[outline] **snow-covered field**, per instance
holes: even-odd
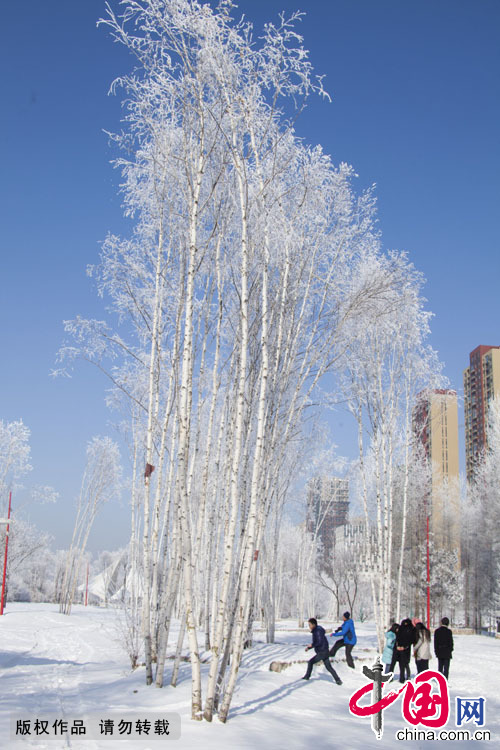
[[[227,725],[190,720],[190,665],[181,663],[178,687],[145,687],[143,667],[131,673],[125,652],[121,645],[117,611],[76,606],[70,618],[59,614],[57,606],[46,604],[9,604],[0,624],[0,748],[33,748],[51,750],[64,747],[80,750],[121,750],[165,747],[165,741],[157,737],[145,741],[108,738],[93,740],[67,736],[62,739],[27,736],[13,740],[10,725],[20,717],[33,719],[48,714],[63,720],[85,719],[88,714],[106,717],[158,715],[175,711],[181,715],[181,739],[171,741],[173,748],[215,750],[221,748],[237,750],[355,748],[414,748],[440,746],[443,742],[397,741],[395,733],[406,727],[401,715],[401,698],[384,711],[384,736],[378,744],[368,718],[355,718],[349,713],[348,702],[352,692],[368,683],[361,671],[362,664],[372,665],[376,653],[374,627],[366,624],[358,626],[358,643],[353,653],[357,659],[355,672],[348,669],[341,651],[334,664],[344,684],[336,686],[323,667],[316,667],[309,683],[300,679],[304,672],[304,665],[294,665],[280,673],[268,671],[271,661],[306,660],[304,648],[310,640],[308,631],[298,632],[295,623],[280,623],[275,644],[265,644],[264,633],[257,632],[255,646],[245,654]],[[500,746],[500,639],[465,635],[455,637],[455,649],[450,671],[451,714],[445,729],[455,730],[455,697],[486,697],[486,729],[491,732],[492,746]],[[477,747],[481,742],[459,742],[462,747]],[[476,728],[474,724],[466,724],[472,733]],[[429,666],[437,669],[436,659]]]

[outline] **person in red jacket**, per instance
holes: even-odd
[[[318,625],[316,618],[310,618],[308,621],[309,628],[312,634],[312,643],[305,648],[306,652],[313,647],[316,653],[314,657],[309,660],[306,672],[302,679],[309,680],[312,672],[313,664],[323,661],[324,665],[338,685],[343,684],[336,672],[333,668],[330,661],[328,652],[329,646],[324,628]]]

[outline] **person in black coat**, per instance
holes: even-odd
[[[315,618],[308,619],[309,628],[312,634],[312,644],[308,645],[305,650],[307,651],[313,647],[316,653],[314,657],[309,660],[306,672],[302,679],[308,680],[311,676],[313,665],[318,662],[323,661],[326,668],[330,673],[337,684],[341,686],[342,682],[332,666],[329,657],[329,645],[324,628],[318,625]]]
[[[452,656],[452,652],[454,647],[452,633],[448,626],[449,626],[449,619],[445,616],[441,621],[441,626],[435,630],[434,637],[434,648],[435,654],[438,660],[438,671],[444,675],[448,680],[449,666]]]
[[[410,679],[411,674],[410,669],[411,647],[415,642],[415,629],[410,619],[404,618],[396,634],[396,639],[394,651],[400,668],[400,682],[404,683],[406,679]]]

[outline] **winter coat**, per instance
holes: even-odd
[[[312,645],[316,653],[324,652],[329,650],[329,643],[326,636],[324,628],[318,625],[316,625],[311,632],[312,632]]]
[[[453,642],[453,636],[451,630],[446,626],[443,625],[436,629],[434,636],[434,648],[435,654],[438,659],[451,659],[454,645]]]
[[[396,634],[390,630],[385,633],[385,644],[382,655],[381,661],[385,664],[391,664],[392,662],[394,647],[396,639]]]
[[[402,653],[398,647],[403,647],[409,654],[411,647],[415,640],[415,630],[410,622],[409,624],[402,623],[396,635],[396,653]]]
[[[345,644],[351,645],[355,645],[357,641],[354,625],[352,618],[349,618],[343,622],[339,629],[330,635],[333,637],[342,637]]]
[[[423,629],[419,634],[416,642],[414,651],[416,660],[429,660],[431,656],[430,640],[426,640]]]

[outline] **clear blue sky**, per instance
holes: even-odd
[[[500,344],[499,306],[500,266],[498,223],[500,200],[500,2],[494,0],[286,0],[241,0],[238,9],[259,27],[282,9],[308,11],[300,26],[316,72],[324,75],[333,102],[312,101],[296,127],[309,143],[321,143],[334,160],[352,163],[358,174],[359,190],[376,181],[384,247],[407,250],[414,263],[426,275],[428,306],[435,314],[431,344],[439,351],[452,386],[462,391],[462,369],[468,365],[468,353],[479,344]],[[0,335],[1,369],[0,418],[9,421],[20,418],[31,428],[32,462],[35,468],[27,482],[52,485],[62,494],[58,504],[28,511],[32,520],[55,535],[57,546],[67,546],[83,466],[86,441],[96,434],[112,434],[104,402],[105,380],[83,364],[70,380],[48,378],[63,337],[62,320],[76,316],[103,317],[102,305],[85,274],[86,265],[97,261],[100,243],[108,231],[125,232],[117,191],[118,175],[109,164],[112,155],[104,131],[118,129],[121,112],[119,99],[106,95],[113,78],[129,70],[130,59],[96,22],[105,7],[102,0],[26,0],[4,4],[1,55],[2,84],[1,253]],[[104,529],[93,534],[91,549],[111,548],[127,542],[128,511],[125,504],[106,509]],[[333,437],[341,453],[351,453],[343,442],[343,414],[332,420]]]

